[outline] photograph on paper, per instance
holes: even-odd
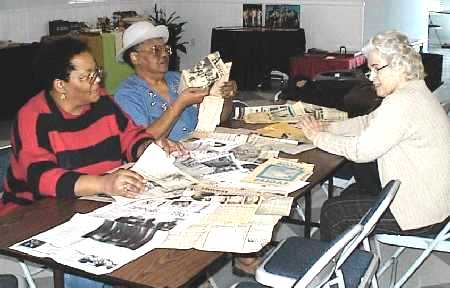
[[[243,27],[261,27],[263,23],[262,22],[263,17],[261,16],[263,15],[262,8],[262,4],[243,4]]]
[[[271,28],[275,28],[294,29],[300,27],[300,5],[265,5],[265,27]]]

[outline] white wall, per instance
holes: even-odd
[[[443,43],[450,44],[450,14],[430,13],[430,18],[434,25],[435,24],[440,25],[442,29],[436,30],[430,30],[430,42],[434,44],[439,44],[439,37],[442,45]],[[437,5],[430,10],[433,11],[446,10],[446,12],[450,11],[450,0],[434,0],[440,2],[441,6]]]
[[[345,45],[348,50],[356,50],[362,48],[362,29],[363,9],[362,0],[330,0],[326,1],[316,0],[310,0],[296,1],[288,0],[254,1],[230,0],[225,1],[215,0],[166,0],[163,5],[169,11],[176,11],[182,18],[189,22],[185,26],[184,40],[189,42],[187,55],[181,55],[182,68],[191,66],[209,52],[210,48],[211,28],[219,26],[242,26],[242,3],[281,4],[301,4],[301,27],[305,29],[307,48],[318,48],[330,50],[339,50],[340,45]]]
[[[107,0],[103,3],[83,4],[68,5],[69,0],[0,0],[0,40],[11,40],[17,42],[28,42],[39,41],[42,36],[48,34],[48,22],[57,19],[73,21],[85,21],[89,23],[95,24],[97,17],[107,16],[111,19],[113,11],[128,10],[135,10],[139,13],[149,13],[154,5],[155,1],[143,0]]]
[[[420,0],[365,0],[364,29],[364,43],[372,36],[377,33],[389,29],[396,29],[406,34],[411,39],[419,39],[426,42],[428,38],[428,1]]]
[[[411,37],[418,38],[426,38],[427,30],[427,12],[423,11],[424,7],[423,0],[269,0],[265,1],[247,0],[107,0],[103,3],[68,5],[69,0],[0,0],[0,40],[12,40],[18,42],[27,42],[38,41],[44,35],[48,34],[48,22],[57,19],[95,23],[97,17],[104,16],[111,17],[114,11],[125,10],[134,10],[142,14],[149,14],[156,3],[169,13],[175,11],[184,20],[189,22],[185,25],[183,40],[189,42],[187,55],[181,55],[182,68],[190,67],[209,52],[210,46],[211,28],[219,26],[242,26],[242,3],[281,4],[301,4],[301,25],[305,30],[307,48],[317,48],[335,51],[342,45],[346,46],[348,51],[360,49],[368,38],[376,32],[389,28],[401,29]]]
[[[184,41],[189,41],[187,56],[182,54],[182,68],[191,66],[209,52],[210,46],[211,28],[219,26],[237,26],[242,25],[242,3],[283,4],[301,4],[301,24],[306,33],[306,44],[308,48],[312,47],[331,50],[338,50],[339,46],[344,45],[351,50],[360,48],[362,43],[362,0],[306,0],[302,1],[294,0],[251,1],[237,0],[112,0],[107,0],[103,3],[68,5],[69,0],[0,0],[0,40],[12,40],[16,42],[26,42],[39,41],[42,36],[48,34],[48,22],[57,19],[95,23],[97,17],[102,16],[110,17],[114,11],[123,10],[135,10],[139,13],[150,13],[156,1],[161,8],[166,8],[167,12],[176,11],[182,20],[188,21],[185,27]]]

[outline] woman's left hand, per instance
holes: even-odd
[[[303,116],[300,121],[295,124],[295,126],[301,129],[305,135],[309,140],[314,141],[318,133],[324,130],[324,128],[321,122],[308,115]]]
[[[172,141],[166,138],[161,138],[157,140],[156,139],[155,144],[156,144],[162,148],[166,153],[170,155],[170,154],[175,153],[179,155],[183,155],[188,153],[187,151],[181,143],[177,141]]]
[[[232,98],[236,96],[238,91],[236,82],[234,80],[230,80],[230,81],[223,82],[219,89],[220,92],[222,97],[226,99],[227,98]]]

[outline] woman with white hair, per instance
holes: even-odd
[[[117,59],[130,65],[136,73],[122,82],[115,94],[115,100],[131,117],[137,124],[146,126],[151,133],[156,139],[163,137],[178,141],[194,130],[197,124],[198,110],[195,104],[200,104],[209,93],[209,88],[188,88],[179,92],[180,72],[168,71],[169,59],[173,49],[167,43],[170,33],[165,25],[154,26],[151,22],[141,21],[132,25],[125,30],[123,37],[123,49],[117,54]],[[231,112],[232,103],[230,99],[236,95],[237,90],[236,81],[228,81],[223,83],[220,89],[225,100],[221,120],[227,119]]]
[[[420,54],[412,48],[406,36],[396,31],[386,31],[371,38],[363,50],[367,58],[370,70],[370,78],[376,90],[377,95],[384,98],[382,104],[370,114],[331,124],[326,126],[311,118],[305,118],[297,124],[316,147],[334,154],[341,155],[354,162],[369,162],[377,159],[381,184],[384,186],[390,179],[398,179],[402,182],[400,188],[388,211],[382,217],[375,229],[380,232],[407,233],[417,234],[433,232],[440,228],[450,214],[450,121],[437,99],[426,86],[423,80],[424,70]],[[327,200],[321,210],[321,238],[325,240],[332,239],[350,225],[357,222],[373,204],[375,197],[358,193],[348,193],[344,190],[341,196]]]

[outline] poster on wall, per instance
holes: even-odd
[[[265,27],[272,28],[300,28],[300,5],[271,5],[267,4],[269,5],[265,5]]]
[[[243,27],[261,27],[262,25],[262,14],[263,16],[262,9],[262,4],[243,4]]]

